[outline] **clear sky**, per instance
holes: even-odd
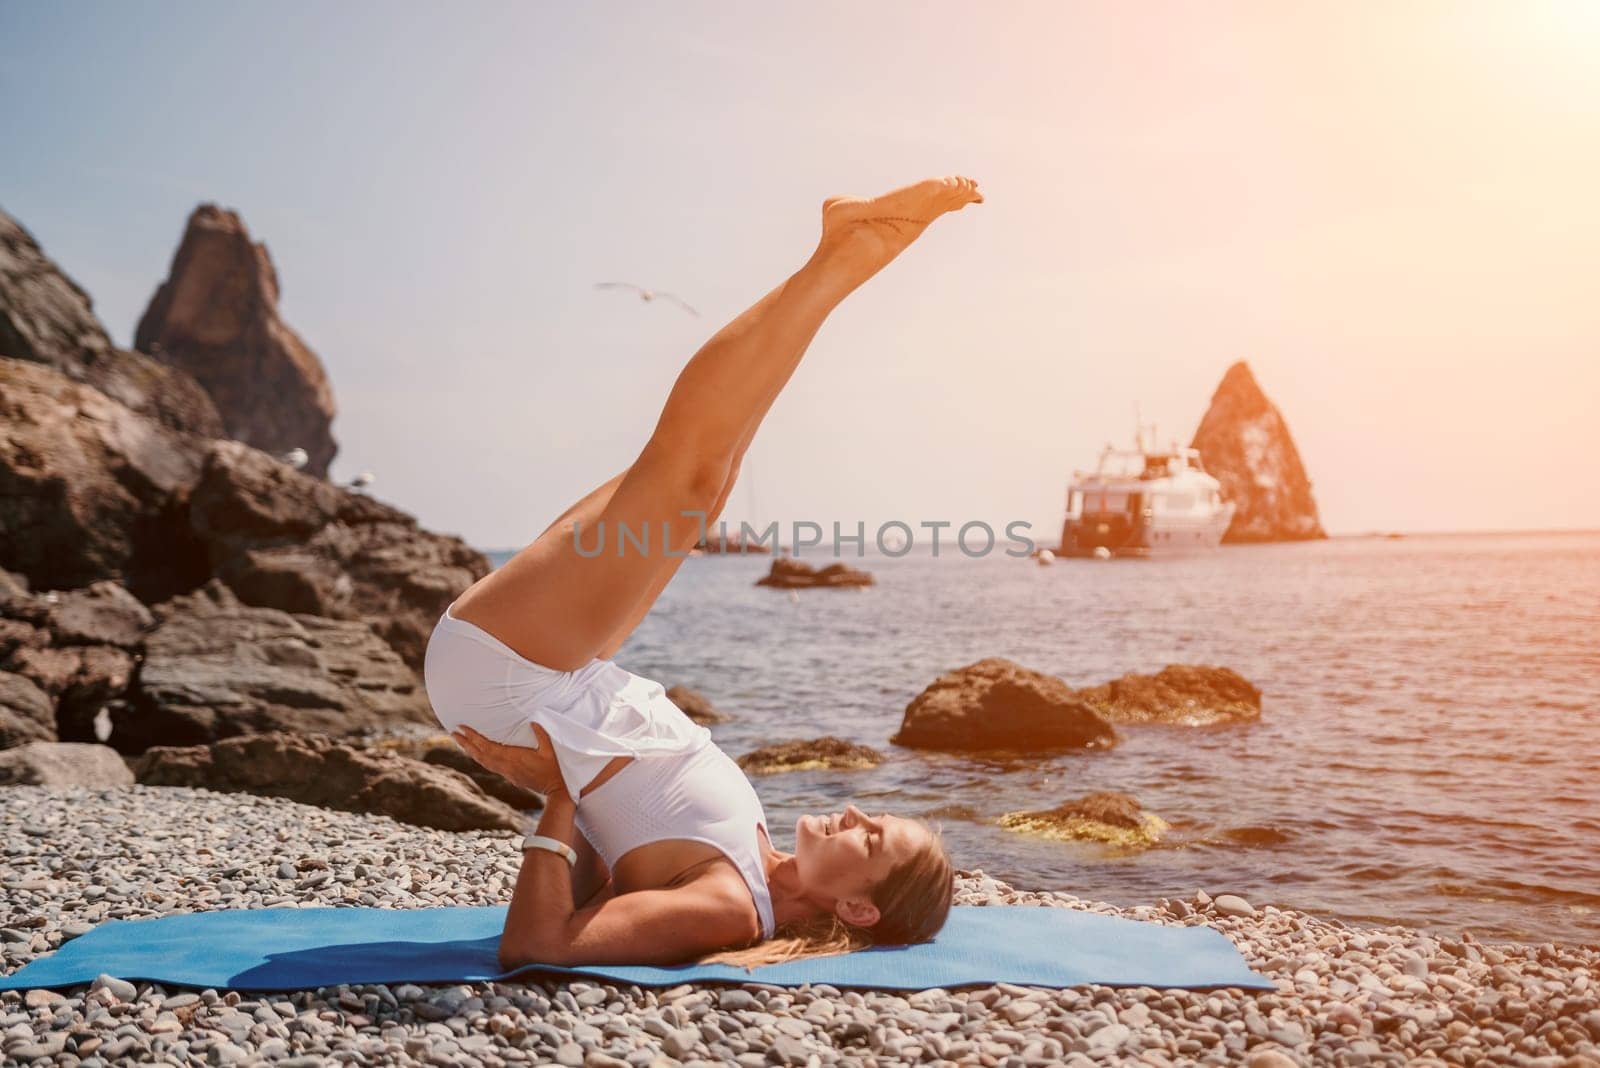
[[[956,171],[978,177],[989,202],[947,219],[834,315],[755,441],[729,519],[1033,521],[1048,541],[1058,529],[1065,480],[1108,440],[1131,442],[1136,403],[1163,439],[1190,437],[1226,365],[1244,357],[1292,427],[1329,531],[1600,527],[1600,461],[1594,429],[1600,380],[1600,4],[1590,2],[861,4],[0,3],[0,201],[84,287],[122,345],[168,267],[189,211],[205,200],[238,210],[278,266],[284,317],[324,359],[338,395],[336,476],[373,470],[376,494],[482,547],[516,546],[638,453],[679,366],[708,335],[800,264],[814,245],[821,199]],[[680,292],[704,317],[592,287],[615,278]]]

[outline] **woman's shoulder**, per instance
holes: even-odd
[[[747,932],[749,940],[759,939],[763,934],[760,916],[744,877],[732,860],[719,854],[680,874],[662,889],[689,895],[710,914],[732,921],[736,917]]]

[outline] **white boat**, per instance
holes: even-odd
[[[1119,450],[1107,444],[1094,472],[1076,471],[1069,487],[1060,548],[1061,555],[1085,556],[1110,554],[1141,556],[1216,548],[1233,518],[1235,503],[1223,499],[1220,481],[1205,471],[1198,450],[1172,445],[1164,451],[1145,446],[1141,434],[1138,449]]]

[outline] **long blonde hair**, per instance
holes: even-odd
[[[849,924],[832,911],[781,925],[770,939],[746,947],[723,950],[699,958],[697,963],[723,963],[752,969],[757,966],[804,958],[838,955],[875,945],[902,945],[931,940],[943,926],[953,901],[954,871],[939,830],[916,820],[928,833],[928,843],[910,859],[892,869],[870,892],[881,917],[871,928]]]

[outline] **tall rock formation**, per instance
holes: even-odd
[[[1191,443],[1200,451],[1205,468],[1221,481],[1225,497],[1236,504],[1235,514],[1223,540],[1230,543],[1316,539],[1325,537],[1311,491],[1311,485],[1284,419],[1260,388],[1247,364],[1242,360],[1228,368]]]
[[[278,316],[278,280],[265,245],[253,241],[237,214],[205,203],[192,212],[166,281],[159,287],[138,325],[134,347],[193,375],[211,395],[230,437],[274,455],[299,447],[309,455],[304,471],[324,478],[337,449],[329,428],[336,411],[331,386],[320,360]]]
[[[168,428],[215,438],[223,433],[222,421],[208,395],[188,373],[163,365],[140,354],[117,349],[93,311],[90,297],[46,255],[32,236],[16,220],[0,210],[0,356],[51,366],[74,381],[87,384]]]

